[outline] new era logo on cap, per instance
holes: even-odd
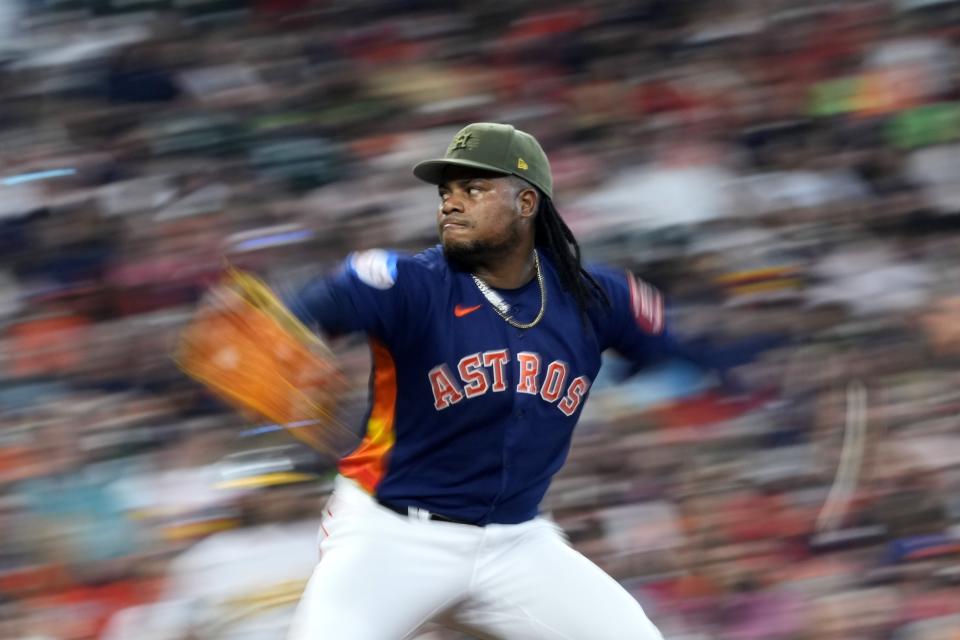
[[[525,170],[529,169],[527,164],[522,158],[518,158],[517,167],[517,168],[521,170]]]

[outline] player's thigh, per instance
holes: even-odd
[[[661,640],[662,636],[646,615],[639,603],[618,583],[589,560],[569,546],[552,524],[545,522],[485,568],[470,600],[450,617],[451,627],[473,632],[481,637],[508,640]]]
[[[352,519],[347,524],[330,522],[330,540],[324,541],[322,558],[303,592],[287,640],[377,640],[405,638],[457,598],[461,597],[469,581],[469,566],[456,540],[450,541],[434,531],[424,530],[426,523],[414,522],[392,515],[362,513],[340,516]]]

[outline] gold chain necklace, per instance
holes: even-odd
[[[510,306],[501,296],[482,280],[475,275],[471,274],[476,286],[498,314],[510,325],[519,329],[529,329],[537,325],[544,316],[547,300],[547,293],[538,255],[534,250],[534,260],[537,279],[540,291],[541,303],[539,313],[530,323],[522,323],[515,321],[510,313]]]

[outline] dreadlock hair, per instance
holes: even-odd
[[[583,268],[581,260],[581,249],[573,233],[558,213],[551,198],[538,190],[539,200],[535,224],[535,245],[548,253],[556,267],[562,287],[572,295],[581,313],[581,320],[587,322],[587,312],[591,304],[598,302],[607,308],[612,307],[609,297],[594,277]]]

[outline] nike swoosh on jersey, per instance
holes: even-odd
[[[464,307],[458,304],[454,309],[454,315],[458,318],[463,317],[479,309],[483,305],[478,305],[470,307]]]

